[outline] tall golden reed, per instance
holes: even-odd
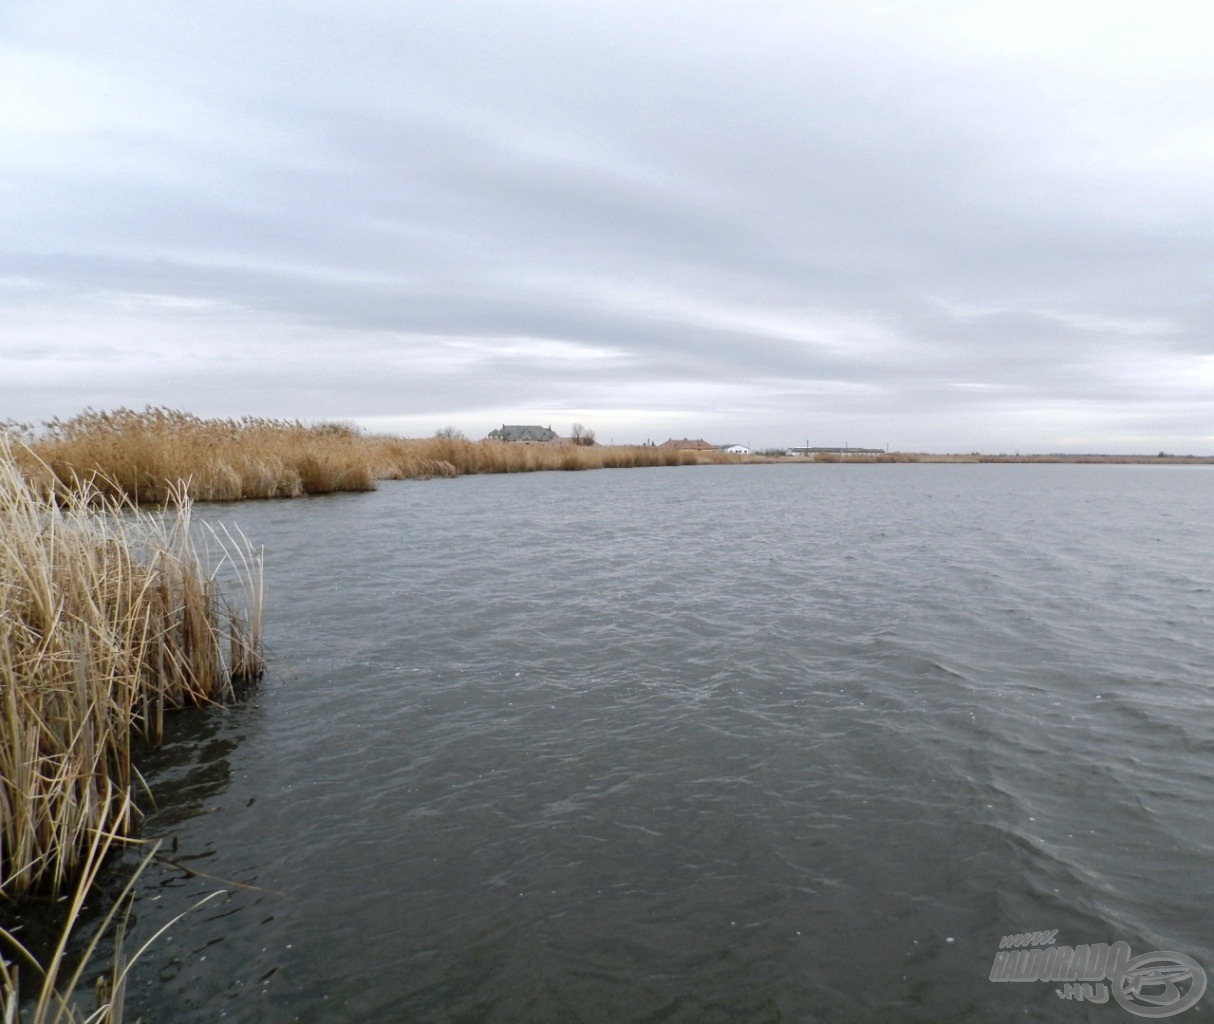
[[[298,422],[248,417],[236,420],[204,419],[179,411],[149,408],[140,413],[124,408],[109,412],[87,411],[68,420],[52,420],[38,429],[10,424],[9,433],[24,437],[42,463],[24,466],[31,481],[42,487],[73,488],[76,480],[88,481],[98,494],[129,499],[141,504],[163,504],[177,487],[184,486],[195,501],[228,501],[374,489],[377,479],[413,479],[471,474],[688,465],[699,461],[694,453],[647,447],[513,444],[448,437],[414,439],[364,434],[352,425],[332,422],[308,427]]]
[[[38,432],[27,429],[31,447],[62,486],[84,479],[100,494],[130,499],[141,504],[163,504],[183,482],[193,500],[228,501],[250,498],[295,497],[310,494],[375,489],[368,458],[358,429],[336,423],[311,427],[295,422],[247,417],[237,420],[202,419],[186,412],[150,408],[141,413],[122,408],[111,412],[87,411],[71,419],[49,421]]]
[[[11,445],[0,437],[0,898],[14,899],[34,889],[58,890],[78,873],[81,854],[99,834],[129,835],[132,825],[132,744],[140,737],[159,739],[166,707],[220,701],[263,672],[260,648],[262,600],[260,558],[241,537],[213,530],[199,552],[188,498],[180,490],[167,492],[171,507],[160,513],[141,512],[129,502],[103,494],[96,478],[72,488],[45,489],[27,479],[37,462],[28,451],[22,452],[23,472]],[[221,568],[241,579],[242,603],[230,603],[217,591],[216,576]]]

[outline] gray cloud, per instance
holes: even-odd
[[[0,17],[0,415],[33,420],[103,405],[172,404],[200,413],[360,417],[374,425],[426,431],[453,421],[475,435],[506,420],[580,419],[621,440],[684,432],[766,445],[806,439],[944,449],[1214,450],[1214,321],[1211,296],[1214,130],[1205,107],[1214,75],[1212,19],[1199,4],[927,4],[575,4],[329,5],[302,0],[189,8],[17,2]]]

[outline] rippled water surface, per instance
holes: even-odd
[[[664,1022],[1130,1020],[1122,1007],[1060,1000],[1053,984],[988,981],[1001,935],[1058,928],[1058,943],[1128,942],[1135,953],[1176,949],[1212,969],[1214,678],[1214,473],[1197,466],[732,466],[509,476],[386,484],[375,494],[199,509],[201,518],[236,523],[266,548],[272,678],[247,703],[225,712],[178,717],[171,741],[145,763],[158,804],[145,829],[177,843],[161,862],[145,876],[136,932],[145,935],[201,895],[224,886],[230,895],[179,924],[147,954],[136,974],[131,1012],[166,1021]],[[1208,1018],[1204,1003],[1178,1020]]]

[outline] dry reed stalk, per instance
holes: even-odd
[[[37,995],[25,1019],[26,1024],[122,1024],[129,970],[149,946],[186,914],[223,893],[214,892],[160,928],[129,957],[124,948],[125,928],[134,899],[134,887],[141,873],[157,854],[154,846],[129,877],[82,952],[75,958],[76,966],[68,971],[67,950],[74,930],[108,852],[122,837],[112,831],[94,830],[89,837],[66,918],[58,932],[58,940],[45,965],[11,933],[0,927],[0,938],[10,955],[18,957],[39,979]],[[107,974],[100,977],[94,990],[95,1006],[91,1013],[81,1008],[79,994],[84,973],[89,969],[102,938],[111,931],[115,932],[114,958]],[[20,1016],[21,988],[19,965],[0,954],[0,1003],[4,1024],[16,1024]],[[130,792],[121,795],[113,785],[107,785],[101,797],[106,804],[123,803],[125,808],[112,808],[107,817],[118,819],[130,816]]]
[[[103,833],[129,834],[134,821],[130,792],[137,775],[131,766],[133,736],[160,739],[165,707],[220,701],[232,695],[234,685],[259,677],[264,668],[260,653],[261,561],[242,537],[211,531],[219,557],[196,551],[190,504],[183,487],[166,493],[174,509],[160,516],[141,512],[129,503],[101,496],[93,482],[50,494],[38,494],[19,470],[11,446],[0,438],[0,897],[16,898],[38,887],[58,891],[77,873],[88,836]],[[242,582],[245,609],[229,608],[227,629],[214,574],[227,565]],[[105,797],[112,785],[119,798]]]

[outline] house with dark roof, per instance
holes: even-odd
[[[669,449],[699,451],[716,451],[718,447],[700,439],[694,439],[685,438],[681,439],[669,439],[656,447],[663,449]]]
[[[490,439],[514,443],[546,443],[557,440],[558,436],[551,428],[537,425],[509,425],[503,424],[501,428],[492,431],[487,435]]]

